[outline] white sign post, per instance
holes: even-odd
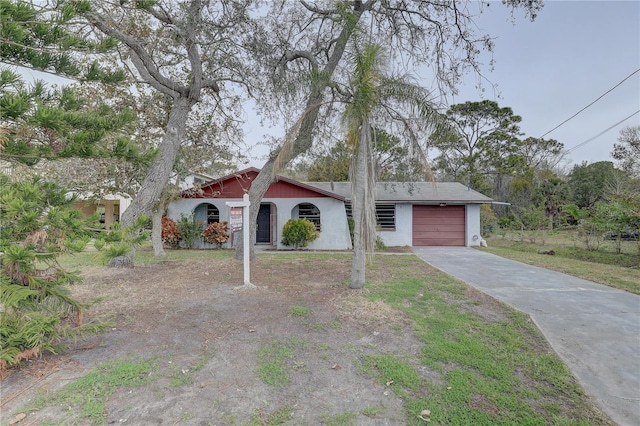
[[[243,242],[243,255],[244,277],[244,286],[253,286],[250,282],[250,229],[249,218],[250,214],[249,211],[250,203],[248,194],[243,194],[243,202],[226,202],[226,205],[231,208],[238,207],[242,207],[242,220]]]

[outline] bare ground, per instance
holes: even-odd
[[[320,267],[301,270],[299,263],[257,260],[251,280],[259,286],[255,289],[237,290],[236,286],[242,282],[242,265],[232,260],[215,261],[191,260],[125,269],[91,268],[84,273],[84,284],[74,287],[74,295],[82,300],[103,299],[84,316],[89,320],[94,317],[114,318],[117,324],[110,332],[75,342],[63,356],[47,356],[15,372],[2,383],[2,421],[12,418],[37,392],[55,390],[99,364],[114,359],[157,359],[161,377],[151,385],[116,395],[109,402],[105,423],[174,425],[179,424],[241,424],[252,419],[263,418],[282,407],[291,407],[294,418],[315,425],[340,413],[354,413],[358,424],[404,425],[401,401],[384,385],[357,373],[358,358],[372,350],[390,352],[419,351],[420,344],[410,334],[389,330],[386,325],[397,312],[382,305],[367,306],[360,292],[348,291],[342,283],[348,278],[349,264],[343,260],[319,263]],[[288,367],[291,377],[287,386],[276,387],[265,384],[256,375],[256,350],[277,341],[281,342],[302,341]],[[64,413],[64,407],[50,407],[28,415],[20,424],[35,424],[52,419],[73,421],[72,413]],[[189,374],[188,369],[205,357],[206,365],[192,375],[192,384],[173,386],[170,379],[177,374]],[[310,316],[291,316],[291,306],[309,307]],[[380,418],[359,414],[366,408],[380,407]]]
[[[147,386],[120,391],[109,399],[104,424],[159,425],[185,425],[266,424],[270,415],[282,409],[290,410],[293,418],[290,424],[325,424],[340,415],[347,415],[356,425],[403,425],[406,419],[401,400],[383,383],[359,371],[363,357],[370,353],[390,353],[408,359],[417,359],[422,344],[414,338],[409,323],[400,312],[381,303],[367,302],[362,291],[348,290],[344,284],[349,278],[350,262],[344,258],[303,263],[279,258],[277,254],[259,257],[252,267],[252,280],[258,287],[254,289],[236,289],[242,281],[242,265],[232,260],[202,260],[171,261],[129,269],[86,268],[83,274],[84,282],[74,288],[74,296],[85,301],[101,298],[86,314],[84,318],[112,318],[116,325],[109,332],[77,341],[62,355],[44,357],[13,372],[2,384],[1,421],[7,425],[38,392],[52,392],[104,362],[119,359],[154,359],[159,378]],[[289,380],[285,386],[270,386],[259,379],[257,351],[275,343],[292,344],[293,357],[285,359]],[[17,425],[60,424],[88,424],[87,420],[79,420],[73,408],[56,406],[30,413]],[[507,313],[502,305],[476,291],[469,290],[467,296],[476,303],[467,304],[488,320],[502,319]],[[390,279],[393,272],[377,267],[371,280]],[[309,316],[292,314],[292,307],[309,308]],[[428,378],[432,374],[422,366],[416,365],[416,370]],[[201,368],[191,371],[194,366],[204,363]],[[421,272],[430,267],[421,263]]]

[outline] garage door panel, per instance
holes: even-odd
[[[466,215],[464,206],[413,206],[413,246],[464,246],[466,229],[465,225]]]
[[[464,217],[460,218],[461,219],[456,218],[446,217],[434,217],[430,218],[419,218],[414,221],[414,225],[430,225],[434,226],[439,225],[460,225],[464,226]]]
[[[413,219],[421,219],[444,218],[457,218],[464,219],[465,215],[464,207],[460,206],[455,206],[455,208],[439,207],[431,209],[418,209],[418,214]],[[414,206],[417,207],[428,207],[426,206]]]
[[[414,246],[465,246],[464,239],[450,239],[446,238],[438,239],[433,239],[429,239],[419,240],[414,240]]]
[[[461,231],[453,230],[442,231],[434,230],[432,231],[419,231],[413,233],[413,237],[422,239],[427,238],[460,238]]]

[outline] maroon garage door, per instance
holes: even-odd
[[[429,206],[413,205],[413,246],[465,246],[465,206]]]

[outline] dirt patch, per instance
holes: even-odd
[[[112,319],[116,324],[108,333],[89,337],[73,343],[63,356],[47,356],[13,372],[2,384],[2,424],[29,402],[38,391],[52,392],[104,362],[117,359],[153,359],[158,378],[150,385],[120,392],[108,401],[105,423],[172,425],[242,424],[264,418],[280,409],[291,410],[294,424],[322,424],[335,416],[348,414],[356,425],[400,425],[406,423],[401,400],[385,385],[360,372],[362,358],[371,353],[393,353],[400,357],[418,354],[422,345],[414,337],[402,314],[380,302],[367,302],[362,291],[349,291],[344,284],[349,278],[350,262],[342,258],[310,262],[279,260],[266,256],[258,259],[252,269],[252,281],[259,286],[251,291],[234,288],[242,281],[242,265],[232,260],[203,260],[171,261],[128,269],[88,268],[83,272],[84,283],[73,288],[74,296],[86,302],[100,300],[86,312],[85,319]],[[283,360],[289,381],[283,386],[268,385],[258,378],[258,351],[273,344],[291,345],[293,355]],[[68,407],[48,407],[29,415],[19,423],[33,425],[48,421],[75,424]],[[292,307],[301,307],[303,314],[294,314]],[[197,364],[203,364],[194,372],[189,371]]]

